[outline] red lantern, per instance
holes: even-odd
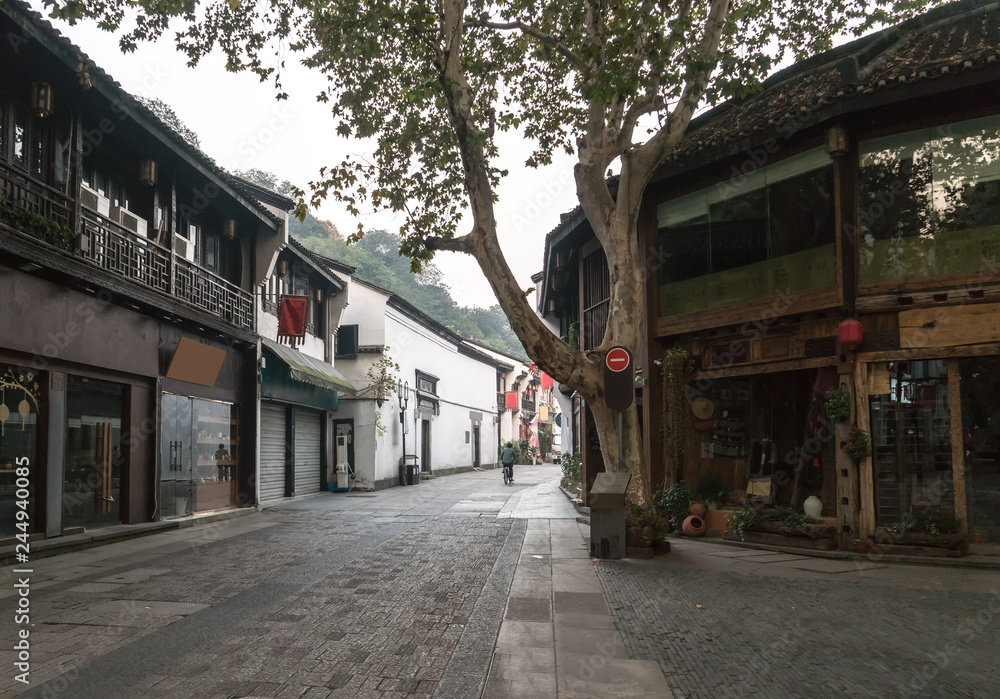
[[[553,378],[547,374],[543,372],[541,376],[541,385],[543,389],[550,389],[553,385]]]
[[[849,350],[853,350],[860,346],[863,340],[863,327],[860,321],[853,319],[846,319],[841,322],[838,327],[838,340],[841,346]]]
[[[516,391],[506,392],[506,408],[512,411],[517,411],[519,407],[518,393]]]

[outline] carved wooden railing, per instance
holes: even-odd
[[[166,294],[170,294],[170,251],[146,238],[140,237],[97,213],[83,209],[82,214],[82,233],[77,246],[77,254],[104,269]]]
[[[254,329],[254,307],[252,295],[217,275],[180,257],[175,257],[174,276],[174,296],[193,305],[208,311],[239,327],[250,330]]]
[[[72,199],[56,189],[31,177],[26,173],[0,162],[0,196],[11,205],[39,215],[49,220],[72,229],[74,204]]]
[[[79,229],[74,227],[73,215],[75,208],[72,198],[16,169],[0,163],[0,194],[10,205],[42,216],[79,234],[74,244],[75,254],[102,269],[211,313],[238,327],[249,330],[254,330],[253,295],[206,269],[174,255],[166,248],[143,236],[138,235],[106,217],[87,209],[82,209]]]

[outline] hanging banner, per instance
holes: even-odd
[[[279,314],[279,325],[277,337],[279,342],[285,342],[294,347],[303,341],[306,331],[309,297],[297,295],[282,295],[280,299]]]

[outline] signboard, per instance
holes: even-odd
[[[630,407],[634,399],[634,377],[632,355],[625,347],[614,347],[608,351],[605,357],[604,370],[605,401],[609,408],[619,411],[623,411]]]

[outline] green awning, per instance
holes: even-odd
[[[287,365],[289,370],[289,376],[294,380],[312,385],[317,387],[356,395],[357,391],[334,367],[321,360],[314,358],[288,346],[276,342],[267,338],[262,338],[263,347]]]

